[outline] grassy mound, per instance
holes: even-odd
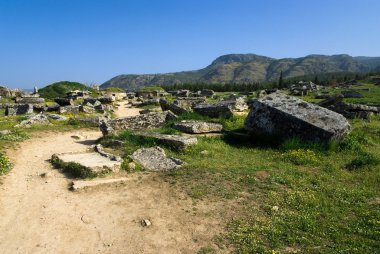
[[[92,93],[92,89],[85,85],[77,82],[63,81],[59,82],[57,82],[49,85],[39,90],[39,94],[44,98],[53,99],[57,97],[62,97],[66,96],[66,93],[72,90],[84,90],[91,91]]]

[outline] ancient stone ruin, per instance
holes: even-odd
[[[257,134],[263,134],[277,136],[281,138],[288,138],[297,137],[303,140],[318,141],[326,141],[334,139],[339,140],[343,138],[350,130],[350,125],[345,117],[337,113],[327,109],[304,101],[291,96],[276,93],[257,100],[253,103],[252,108],[245,122],[244,126],[247,130]]]

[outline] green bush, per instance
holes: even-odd
[[[0,175],[7,173],[12,167],[12,165],[9,160],[7,156],[1,153],[0,154]]]
[[[79,164],[74,162],[70,162],[66,163],[61,160],[56,156],[52,156],[52,159],[50,160],[54,167],[62,169],[63,171],[64,172],[75,178],[93,178],[97,176],[97,174],[90,170],[90,169]]]
[[[346,168],[349,170],[354,170],[370,166],[374,166],[379,164],[379,159],[374,156],[374,155],[367,152],[360,152],[356,158],[346,165]]]

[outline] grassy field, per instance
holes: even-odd
[[[193,200],[214,201],[233,201],[239,209],[231,211],[225,206],[226,233],[215,237],[215,243],[221,248],[234,247],[238,253],[376,253],[380,248],[380,168],[379,164],[380,152],[380,122],[378,118],[368,122],[357,120],[352,121],[353,132],[341,144],[333,143],[324,144],[316,143],[305,143],[295,139],[280,142],[276,141],[241,138],[231,135],[207,138],[199,138],[199,144],[181,152],[165,148],[168,154],[188,162],[185,167],[177,171],[166,173],[163,177],[175,187],[184,190]],[[115,138],[128,141],[122,149],[125,158],[139,147],[149,147],[155,145],[154,140],[137,138],[128,131]],[[222,123],[229,130],[238,129],[242,127],[244,117],[235,117],[231,120],[221,119],[213,119]],[[167,133],[175,133],[168,127],[156,131]],[[182,116],[182,119],[197,117],[192,116]],[[210,248],[209,252],[217,251]],[[105,138],[102,143],[107,143]]]

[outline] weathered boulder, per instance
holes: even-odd
[[[205,90],[200,91],[200,95],[202,96],[209,97],[213,97],[215,94],[216,93],[212,90],[208,89],[203,89]]]
[[[30,127],[31,125],[40,124],[50,124],[50,123],[47,116],[44,114],[38,114],[34,115],[30,115],[28,119],[24,120],[20,123],[14,126],[17,127]]]
[[[13,95],[12,90],[7,87],[1,86],[0,87],[0,96],[5,97],[12,97]]]
[[[95,108],[90,106],[82,105],[79,107],[80,112],[89,113],[93,113],[95,112]]]
[[[197,105],[192,109],[198,114],[206,116],[215,118],[222,117],[229,117],[233,116],[233,103],[232,103],[228,101],[221,101],[223,102],[211,103],[202,103]]]
[[[342,94],[344,98],[363,98],[364,96],[360,93],[356,91],[352,91],[353,90],[349,91],[342,91],[341,94]]]
[[[349,132],[350,126],[346,118],[337,113],[313,104],[304,101],[291,96],[276,93],[257,100],[253,103],[252,108],[245,121],[244,128],[257,134],[265,134],[277,136],[281,138],[285,138],[298,137],[304,140],[317,141],[325,141],[333,139],[340,140]]]
[[[158,143],[165,144],[175,149],[181,150],[185,149],[189,146],[197,144],[198,141],[197,138],[193,137],[177,135],[172,135],[156,133],[135,133],[135,135],[140,136],[154,138]]]
[[[170,103],[166,100],[164,99],[160,99],[159,101],[162,111],[170,111],[177,115],[180,115],[186,113],[191,112],[191,109],[188,107],[182,107],[176,103]]]
[[[120,170],[121,162],[119,161],[113,160],[96,152],[91,152],[89,153],[72,153],[56,154],[52,155],[52,160],[59,160],[64,163],[68,163],[73,162],[79,164],[92,172],[97,174],[100,173],[112,171],[113,172],[117,172]]]
[[[54,101],[61,106],[67,106],[74,105],[74,101],[70,98],[55,98]]]
[[[58,113],[63,114],[75,114],[80,112],[80,106],[62,106],[60,107],[59,108]]]
[[[177,117],[169,111],[164,111],[166,112],[151,113],[122,118],[110,119],[111,120],[102,121],[99,127],[103,134],[103,135],[107,135],[119,130],[131,129],[132,130],[140,130],[156,128],[162,127],[167,121],[175,119]]]
[[[16,103],[29,104],[36,104],[45,103],[45,99],[44,98],[34,97],[17,97],[15,100]]]
[[[56,104],[51,104],[47,105],[47,107],[46,111],[50,112],[54,111],[58,111],[60,106],[59,104],[55,103]]]
[[[6,107],[5,115],[8,116],[12,116],[26,114],[32,114],[33,112],[33,105],[31,104],[7,104]]]
[[[183,121],[176,123],[173,127],[178,130],[187,133],[197,134],[202,133],[221,132],[223,128],[224,127],[220,124],[207,122],[199,121]]]
[[[248,105],[245,101],[243,97],[232,97],[224,101],[226,103],[230,103],[232,105],[232,109],[235,111],[241,112],[247,110],[248,110]]]
[[[56,114],[46,114],[46,115],[50,120],[61,121],[65,121],[69,119],[67,117]]]
[[[178,159],[166,157],[165,151],[159,147],[153,147],[151,148],[144,148],[136,150],[132,155],[131,158],[145,169],[151,171],[164,171],[177,169],[183,165],[182,161]]]
[[[103,104],[110,104],[114,102],[115,102],[115,97],[111,96],[103,96],[96,99],[101,102]]]

